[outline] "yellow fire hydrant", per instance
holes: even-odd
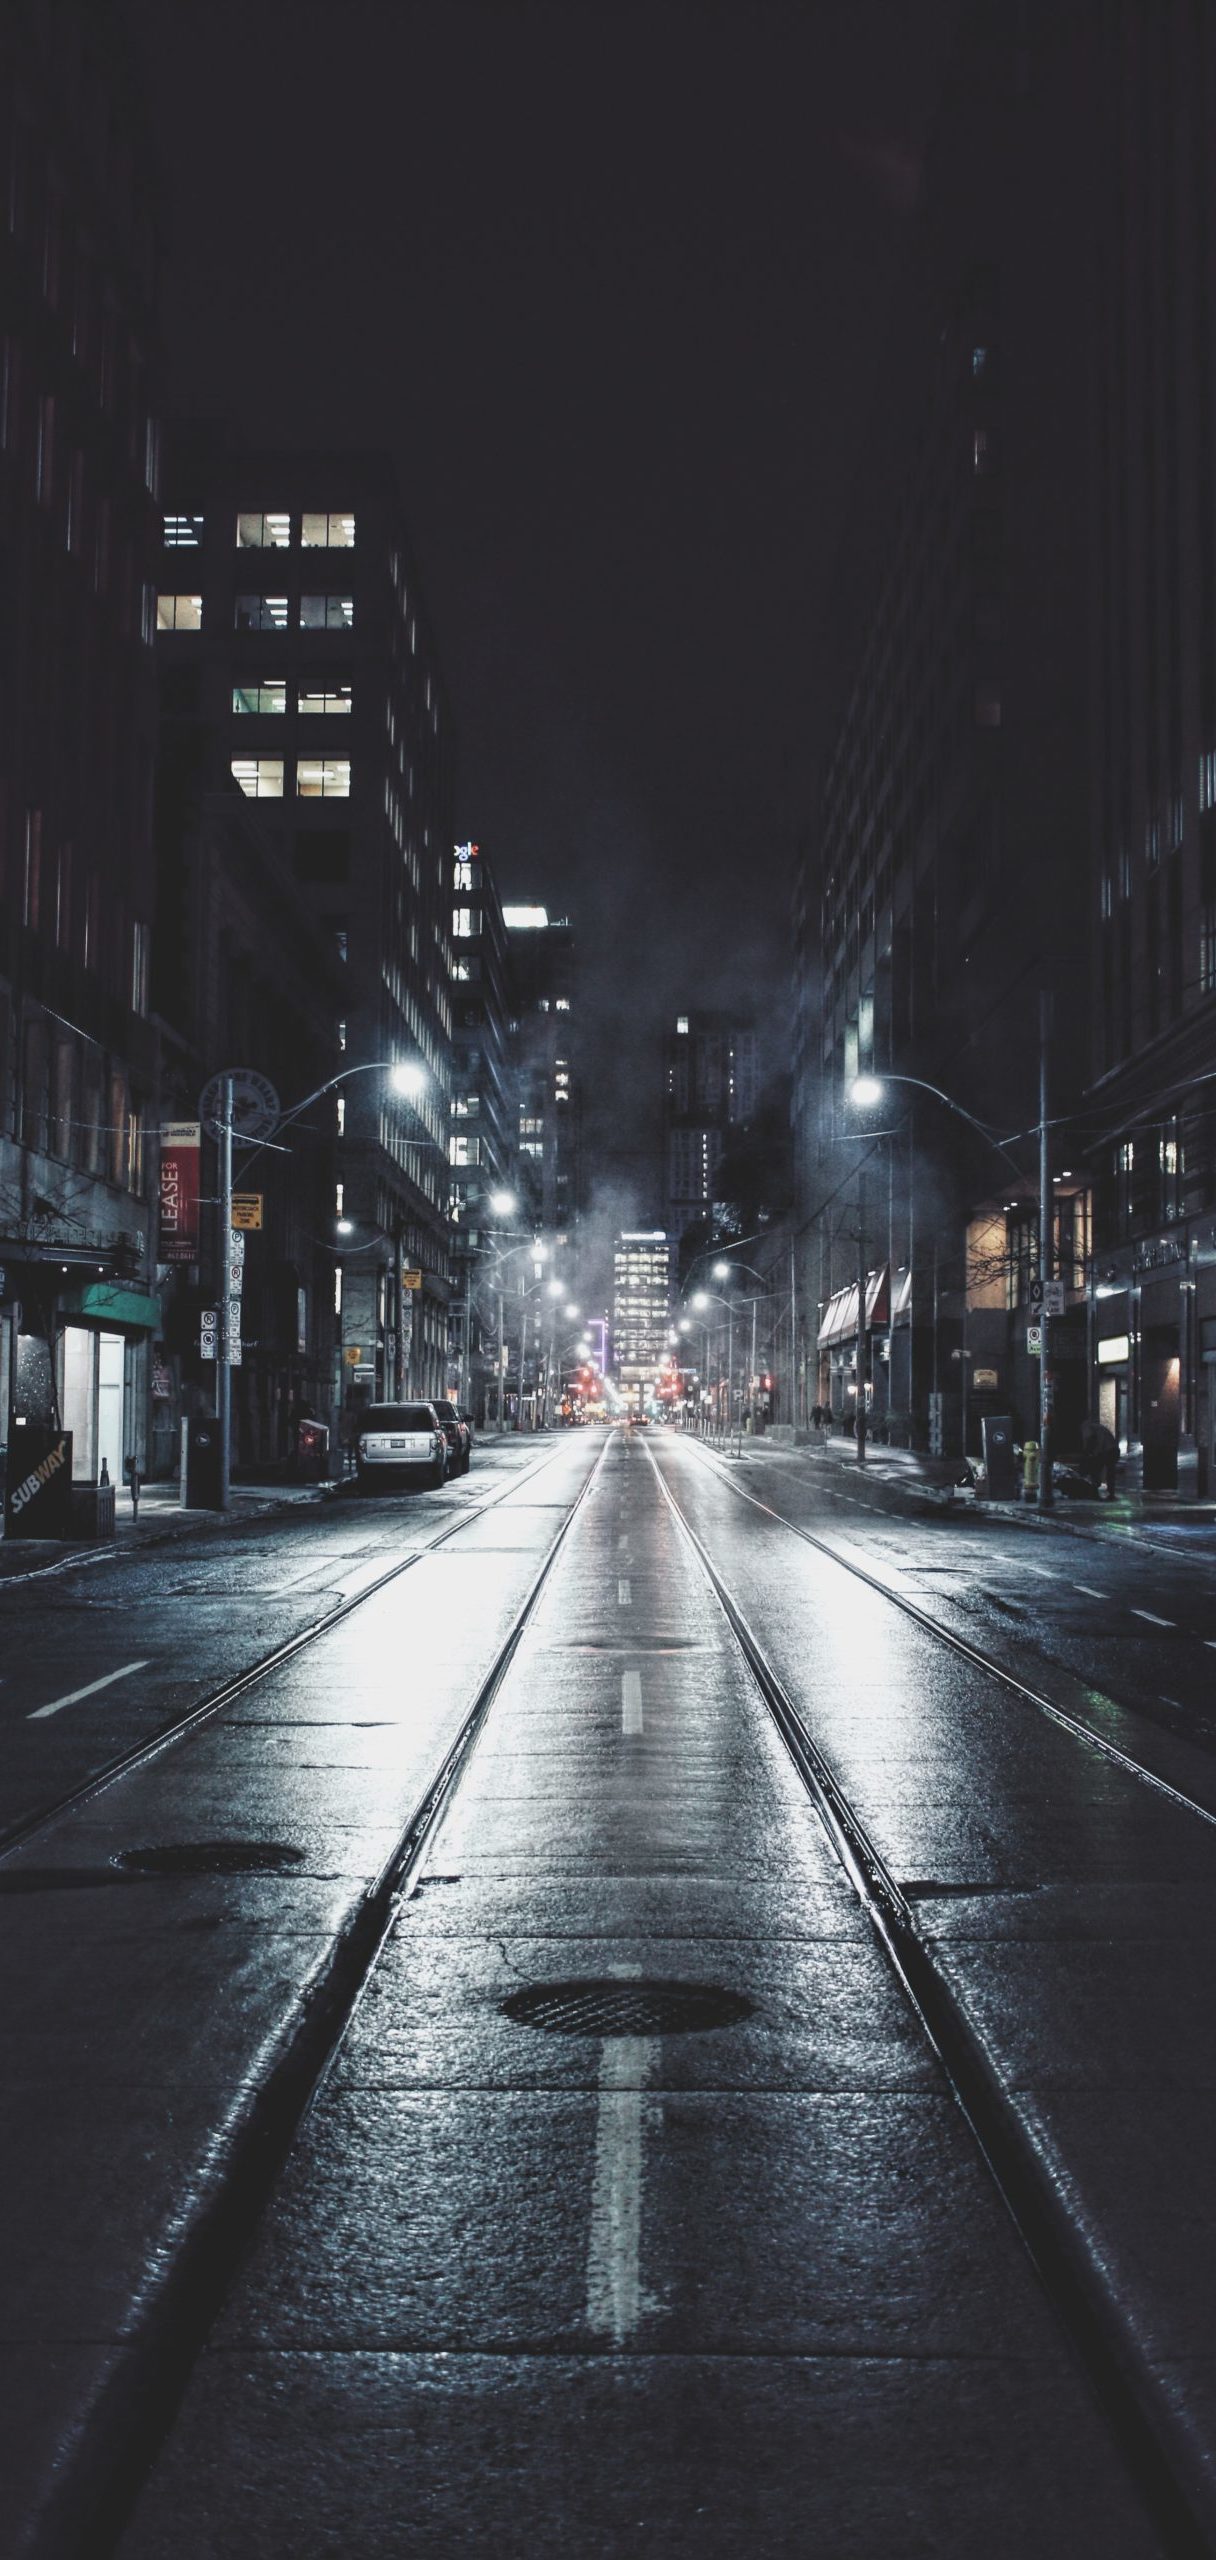
[[[1022,1492],[1024,1501],[1030,1502],[1037,1498],[1040,1478],[1040,1447],[1036,1441],[1028,1440],[1023,1445],[1023,1471]]]

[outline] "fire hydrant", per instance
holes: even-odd
[[[1040,1477],[1040,1449],[1037,1441],[1027,1440],[1023,1445],[1023,1468],[1022,1497],[1024,1502],[1030,1503],[1037,1499]]]

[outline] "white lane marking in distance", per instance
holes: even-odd
[[[1074,1583],[1074,1589],[1083,1594],[1101,1600],[1107,1597],[1104,1593],[1090,1586]]]
[[[618,1578],[618,1606],[630,1606],[632,1601],[631,1581],[627,1578]]]
[[[1055,1569],[1045,1568],[1040,1565],[1023,1560],[1023,1569],[1042,1578],[1056,1578]]]
[[[1152,1612],[1141,1608],[1132,1607],[1130,1612],[1149,1623],[1166,1628],[1173,1627],[1176,1622]]]
[[[148,1657],[128,1664],[31,1712],[28,1721],[45,1718],[106,1688],[121,1679],[147,1666]]]
[[[623,2347],[637,2326],[642,2307],[640,2264],[644,2090],[658,2048],[651,2039],[624,2037],[605,2041],[601,2061],[587,2267],[587,2320],[591,2330],[608,2336],[615,2347]]]
[[[644,1728],[641,1677],[639,1671],[631,1670],[622,1673],[622,1733],[627,1736],[641,1734]]]

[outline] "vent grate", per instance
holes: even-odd
[[[658,2036],[710,2030],[734,2024],[753,2014],[754,2004],[741,1994],[719,1986],[666,1980],[611,1977],[604,1979],[579,1979],[535,1985],[509,1995],[500,2005],[501,2012],[514,2022],[550,2033],[602,2038]]]

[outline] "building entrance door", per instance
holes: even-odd
[[[1146,1490],[1176,1490],[1178,1481],[1178,1451],[1180,1420],[1180,1351],[1177,1325],[1146,1326],[1143,1338],[1141,1435],[1143,1444],[1143,1482]]]
[[[99,1478],[103,1459],[106,1464],[111,1484],[122,1485],[123,1478],[124,1337],[103,1332],[98,1336],[97,1449]]]

